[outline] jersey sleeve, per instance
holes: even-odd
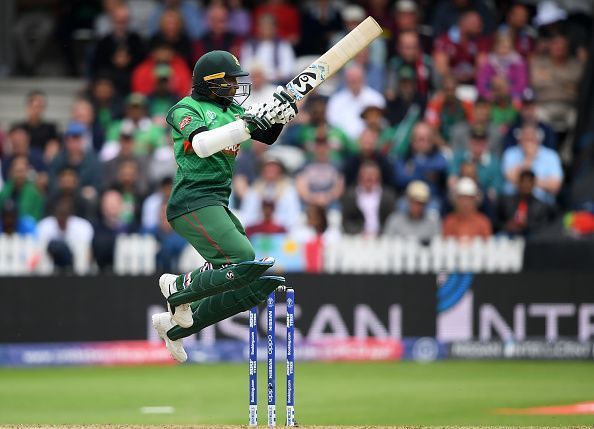
[[[207,130],[206,123],[201,114],[197,111],[184,106],[180,106],[170,111],[167,116],[167,123],[176,131],[183,136],[184,140],[191,141],[191,139],[196,133]]]

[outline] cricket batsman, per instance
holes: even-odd
[[[172,130],[175,158],[178,166],[167,208],[167,218],[173,229],[190,243],[207,261],[204,266],[184,275],[164,274],[159,279],[160,290],[166,299],[169,311],[154,315],[151,322],[174,359],[183,363],[188,357],[183,347],[182,338],[196,333],[208,326],[264,302],[269,294],[284,283],[285,278],[276,276],[262,276],[274,263],[273,257],[254,261],[255,253],[240,222],[228,208],[235,158],[242,142],[254,139],[269,145],[275,142],[285,124],[296,116],[298,109],[292,97],[280,85],[268,101],[245,109],[241,105],[249,97],[251,83],[238,83],[237,78],[249,75],[241,67],[236,57],[225,51],[212,51],[199,58],[194,67],[192,93],[182,99],[170,109],[166,119]]]

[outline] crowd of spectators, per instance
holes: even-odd
[[[588,54],[588,39],[564,9],[548,0],[534,6],[518,1],[495,2],[479,0],[373,0],[357,2],[326,0],[298,2],[275,0],[244,2],[237,0],[201,2],[187,0],[139,1],[104,0],[90,21],[95,38],[79,72],[73,50],[64,48],[64,61],[73,73],[83,74],[88,84],[72,105],[71,122],[62,130],[44,118],[47,96],[36,89],[27,95],[23,120],[8,127],[0,144],[0,232],[32,234],[44,239],[57,266],[72,265],[72,252],[65,239],[88,242],[99,268],[111,268],[117,234],[137,232],[153,234],[161,244],[159,265],[168,270],[185,245],[166,222],[165,208],[176,167],[165,117],[170,106],[190,92],[193,63],[204,53],[217,48],[231,51],[251,73],[252,95],[247,104],[264,99],[274,86],[287,80],[370,14],[384,27],[384,35],[360,54],[337,76],[308,98],[272,148],[257,142],[243,145],[237,159],[231,205],[246,227],[248,235],[291,233],[306,240],[335,238],[339,234],[410,236],[426,241],[438,235],[463,239],[498,234],[530,237],[550,227],[562,213],[577,208],[568,189],[577,154],[573,148],[577,98]],[[94,2],[72,2],[74,7]]]

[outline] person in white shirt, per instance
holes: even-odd
[[[361,117],[361,113],[365,107],[372,105],[380,108],[384,108],[386,103],[383,95],[365,84],[365,73],[361,66],[355,64],[348,67],[345,73],[346,88],[339,91],[330,97],[327,108],[327,119],[330,124],[342,128],[350,138],[357,139],[365,126],[365,122]]]
[[[264,65],[258,62],[253,61],[249,69],[249,78],[251,82],[250,96],[249,99],[250,104],[255,105],[268,102],[271,94],[275,91],[276,87],[268,82]]]
[[[274,83],[283,84],[291,79],[295,73],[295,54],[290,43],[277,37],[277,32],[276,21],[273,15],[262,15],[259,20],[256,28],[258,29],[257,38],[249,40],[243,44],[241,55],[241,63],[249,69],[254,61],[261,63],[264,68],[267,80]]]

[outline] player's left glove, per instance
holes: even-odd
[[[247,123],[252,132],[255,129],[266,130],[272,127],[272,125],[276,123],[276,115],[273,110],[273,107],[268,105],[268,103],[258,103],[248,107],[241,118]]]
[[[275,118],[275,123],[281,124],[285,124],[295,118],[298,112],[298,109],[295,101],[293,97],[287,92],[283,86],[278,86],[273,95],[274,100],[273,101],[274,111],[276,115]]]

